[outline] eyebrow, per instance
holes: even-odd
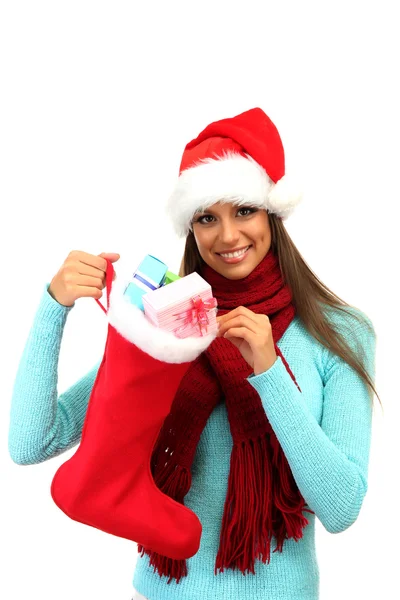
[[[244,208],[259,208],[256,206],[254,206],[249,202],[242,205],[233,205],[233,208],[237,209]],[[207,208],[199,212],[198,210],[195,214],[195,215],[204,214],[211,214],[215,216],[216,212],[215,214],[211,209],[212,208]]]
[[[212,210],[208,208],[205,208],[207,209],[197,211],[195,214],[203,214],[207,213],[214,214]]]
[[[216,213],[210,208],[205,208],[204,210],[196,212],[195,214],[199,214],[208,213],[215,215]],[[242,208],[246,205],[241,206],[237,205],[233,205],[233,208],[236,209]]]

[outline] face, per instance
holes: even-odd
[[[207,264],[216,271],[229,279],[242,279],[252,272],[265,256],[270,248],[271,244],[271,233],[268,214],[265,209],[253,207],[249,205],[238,206],[230,202],[217,202],[203,212],[194,214],[192,224],[193,232],[200,255]],[[228,253],[238,248],[245,248],[251,246],[243,255],[230,258],[221,256],[221,253]]]

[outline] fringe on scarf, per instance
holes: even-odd
[[[275,435],[267,433],[254,440],[250,439],[233,445],[230,472],[220,535],[220,543],[215,565],[215,575],[227,568],[234,570],[238,568],[245,576],[246,571],[255,575],[255,559],[269,564],[272,536],[276,538],[277,544],[273,552],[282,551],[285,539],[293,538],[296,542],[303,536],[302,530],[309,522],[301,512],[305,511],[315,514],[312,510],[305,508],[305,502],[299,491],[292,475],[286,458]],[[191,474],[188,468],[170,463],[161,474],[156,484],[163,493],[182,503],[191,485]],[[168,584],[175,578],[178,584],[181,578],[187,576],[187,561],[168,558],[145,548],[138,544],[138,551],[149,555],[150,563],[159,574],[169,576]]]

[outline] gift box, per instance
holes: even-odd
[[[167,285],[171,283],[180,279],[180,276],[177,275],[169,271],[167,271],[162,285]]]
[[[217,331],[216,315],[217,311],[217,301],[212,295],[211,287],[198,273],[194,272],[184,277],[180,278],[165,286],[144,294],[142,299],[146,318],[154,325],[164,330],[171,332],[177,337],[181,338],[192,337],[200,337]]]
[[[128,297],[130,301],[143,311],[144,309],[142,298],[144,294],[157,289],[162,286],[165,276],[168,271],[167,265],[152,255],[146,255],[134,273],[132,282],[129,283],[124,293],[124,295]]]

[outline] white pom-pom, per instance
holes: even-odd
[[[286,220],[303,198],[303,193],[299,186],[297,183],[285,174],[271,189],[268,195],[268,209],[282,218],[282,220]]]

